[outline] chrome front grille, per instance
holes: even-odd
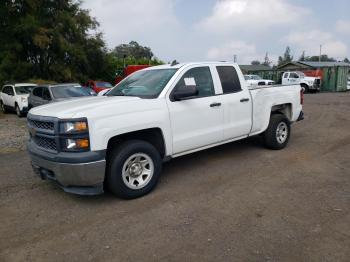
[[[58,140],[55,135],[55,118],[47,117],[40,117],[33,116],[29,114],[27,118],[30,135],[30,137],[35,144],[42,149],[45,150],[55,153],[59,151]]]

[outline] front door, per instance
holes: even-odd
[[[194,67],[189,69],[182,75],[172,91],[173,93],[176,89],[185,88],[188,86],[196,86],[198,91],[198,95],[189,99],[180,101],[175,101],[170,97],[168,101],[168,105],[172,129],[173,145],[173,154],[178,154],[187,151],[216,143],[223,140],[223,108],[221,98],[220,96],[215,96],[216,93],[210,67],[208,66],[204,66],[200,67]]]

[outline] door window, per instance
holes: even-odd
[[[290,78],[299,78],[299,77],[297,73],[290,73]]]
[[[288,78],[289,74],[290,73],[285,73],[284,78]]]
[[[223,90],[223,94],[233,93],[238,92],[242,90],[241,87],[240,81],[237,73],[234,67],[230,66],[217,66],[217,72],[218,72],[222,87]]]
[[[214,86],[211,74],[210,69],[209,67],[197,67],[195,68],[189,69],[182,77],[176,85],[174,89],[175,92],[175,90],[184,89],[189,86],[194,86],[197,88],[198,92],[197,98],[200,97],[206,97],[215,95]]]
[[[9,93],[9,89],[12,87],[8,86],[7,86],[3,87],[3,88],[2,92],[8,95]]]
[[[43,88],[42,87],[38,87],[33,90],[33,94],[34,96],[42,98],[42,94]]]
[[[43,88],[43,92],[42,97],[44,100],[50,101],[51,99],[50,93],[48,89],[49,88]]]

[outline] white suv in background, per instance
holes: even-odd
[[[3,112],[5,113],[9,110],[15,111],[18,116],[20,117],[26,113],[28,112],[28,98],[29,94],[33,88],[37,86],[36,84],[28,83],[18,83],[16,84],[7,84],[2,87],[0,94],[0,105]]]

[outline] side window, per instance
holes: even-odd
[[[9,91],[9,87],[8,86],[4,86],[2,90],[3,93],[8,94],[9,93],[8,89]]]
[[[44,87],[43,90],[42,97],[45,101],[46,100],[50,101],[51,99],[50,93],[48,89],[49,88]]]
[[[290,73],[290,78],[299,78],[298,74],[294,73]]]
[[[240,81],[237,73],[234,67],[232,66],[216,66],[217,69],[221,83],[223,91],[224,94],[238,92],[242,90],[241,87]]]
[[[8,86],[7,89],[8,87],[7,91],[8,90],[7,94],[10,95],[14,96],[12,95],[14,95],[14,90],[12,86]]]
[[[290,73],[285,73],[284,78],[288,78],[289,74]]]
[[[198,97],[204,97],[211,96],[215,95],[214,86],[211,74],[210,69],[209,67],[197,67],[189,70],[185,73],[176,85],[174,89],[175,90],[185,88],[188,86],[196,86],[196,87],[198,91]]]
[[[33,95],[38,97],[42,98],[42,89],[44,88],[40,87],[38,87],[33,90]]]

